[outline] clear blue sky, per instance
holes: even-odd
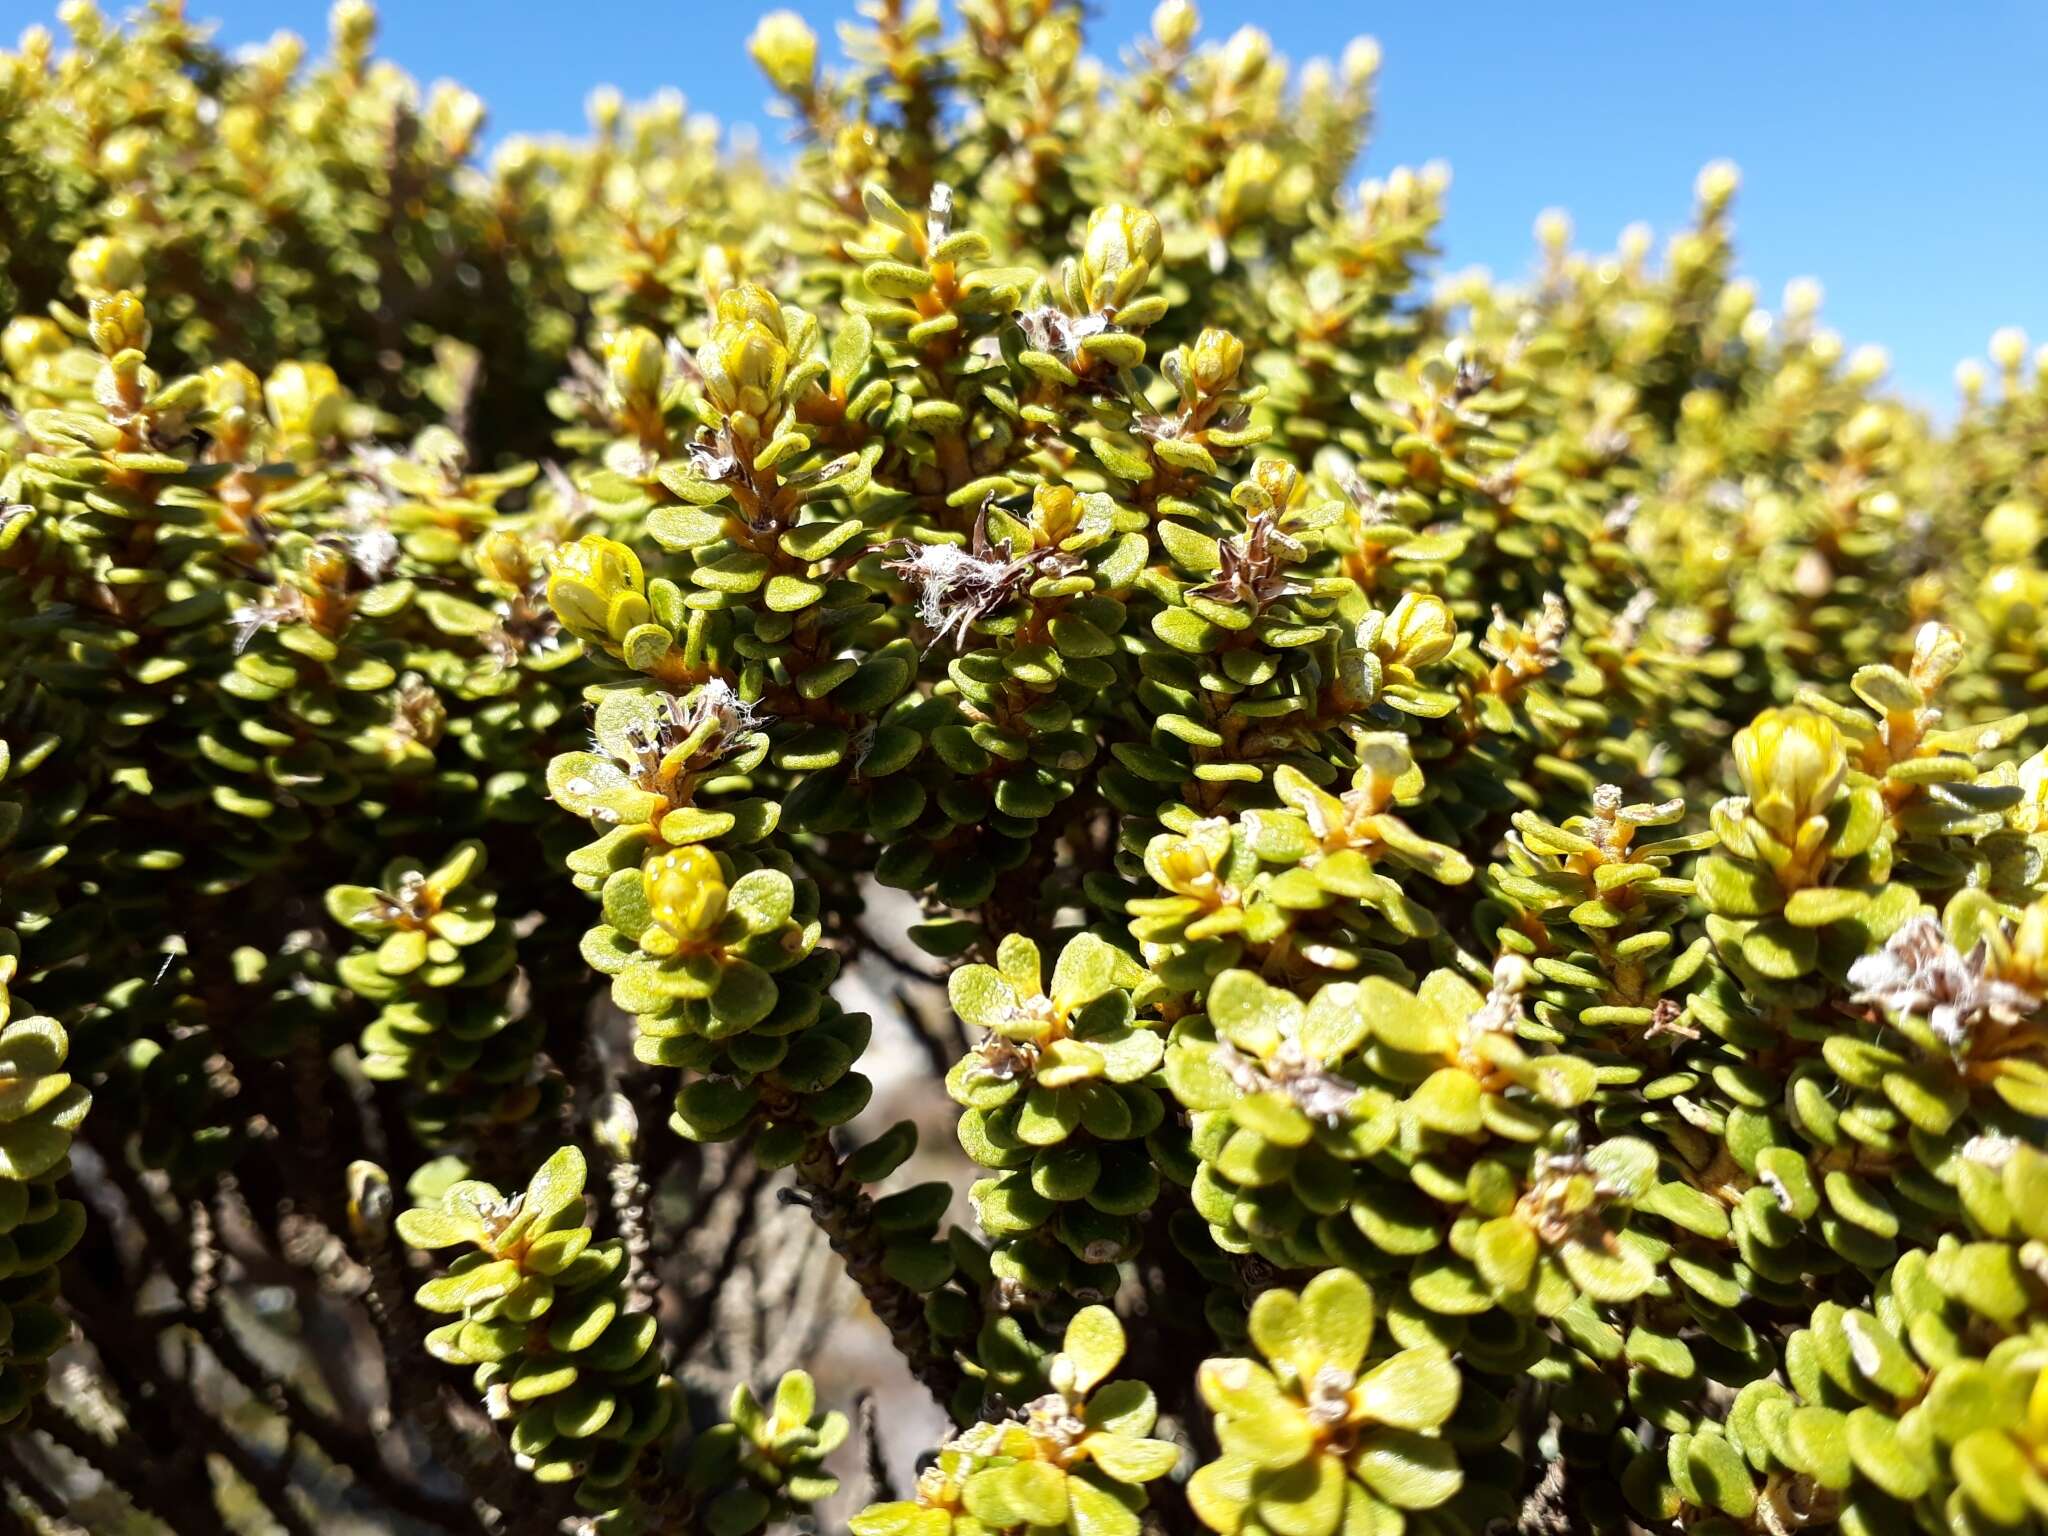
[[[1441,157],[1455,169],[1446,230],[1446,264],[1520,275],[1533,261],[1532,218],[1552,204],[1573,214],[1580,244],[1609,249],[1622,225],[1640,217],[1664,234],[1686,216],[1696,168],[1721,155],[1744,168],[1738,231],[1745,266],[1773,310],[1788,278],[1813,275],[1826,285],[1825,318],[1852,344],[1877,340],[1891,349],[1897,387],[1946,415],[1952,407],[1951,369],[2005,323],[2048,341],[2048,8],[2033,0],[1641,0],[1355,4],[1352,0],[1199,0],[1210,37],[1255,20],[1292,60],[1337,52],[1355,32],[1377,35],[1384,48],[1378,128],[1361,167],[1367,173]],[[385,0],[381,50],[424,79],[454,77],[483,95],[494,134],[578,130],[588,88],[608,81],[635,98],[675,85],[696,110],[781,131],[763,112],[768,92],[744,52],[744,39],[765,0]],[[186,0],[193,15],[219,17],[224,42],[253,41],[280,27],[324,37],[323,0]],[[1146,28],[1152,0],[1102,0],[1090,36],[1093,51],[1108,60]],[[784,0],[807,15],[828,39],[852,0]],[[13,0],[0,11],[49,14],[56,0]]]

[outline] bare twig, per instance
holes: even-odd
[[[847,1174],[826,1132],[815,1133],[795,1166],[801,1190],[785,1192],[785,1196],[806,1205],[910,1368],[946,1413],[953,1415],[966,1381],[956,1360],[933,1341],[919,1295],[887,1274],[883,1264],[883,1243],[871,1220],[872,1202]]]

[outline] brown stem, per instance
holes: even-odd
[[[920,1296],[888,1275],[883,1264],[884,1245],[871,1220],[872,1204],[857,1182],[849,1178],[825,1131],[814,1133],[794,1168],[808,1209],[909,1366],[946,1414],[953,1417],[966,1380],[957,1362],[932,1340]]]

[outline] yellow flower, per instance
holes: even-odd
[[[2006,501],[1995,507],[1982,521],[1982,534],[1995,559],[2002,561],[2020,561],[2029,558],[2041,538],[2043,530],[2040,512],[2028,502]]]

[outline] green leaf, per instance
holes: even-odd
[[[1096,1485],[1084,1476],[1070,1476],[1067,1481],[1068,1507],[1067,1516],[1068,1528],[1076,1536],[1138,1536],[1142,1526],[1137,1512],[1110,1491]],[[1138,1442],[1157,1446],[1161,1442]]]
[[[1123,1483],[1139,1484],[1164,1476],[1174,1468],[1180,1457],[1179,1448],[1170,1442],[1111,1433],[1089,1434],[1084,1443],[1088,1457],[1109,1476]]]
[[[399,1236],[410,1246],[431,1250],[466,1244],[480,1244],[485,1238],[483,1223],[470,1212],[453,1212],[428,1208],[416,1208],[400,1213],[396,1225]]]
[[[1446,1441],[1396,1429],[1379,1429],[1366,1432],[1351,1462],[1352,1470],[1376,1495],[1398,1509],[1419,1510],[1435,1508],[1451,1499],[1462,1485],[1463,1477],[1453,1448]]]
[[[531,1220],[536,1227],[545,1229],[553,1219],[579,1203],[585,1187],[587,1168],[582,1152],[573,1145],[559,1149],[545,1161],[528,1185],[521,1214]]]
[[[1343,1464],[1335,1455],[1319,1452],[1261,1480],[1258,1503],[1261,1523],[1276,1536],[1334,1536],[1342,1522],[1347,1482]]]
[[[1084,1397],[1109,1376],[1123,1356],[1125,1349],[1124,1332],[1114,1313],[1105,1306],[1091,1305],[1076,1313],[1066,1328],[1062,1352],[1073,1368],[1072,1395]]]
[[[1022,1524],[1063,1525],[1067,1512],[1067,1474],[1045,1461],[1027,1461],[975,1473],[963,1486],[963,1502],[968,1512],[986,1525],[1001,1528]]]
[[[1217,1434],[1224,1450],[1259,1467],[1276,1468],[1291,1466],[1309,1453],[1315,1442],[1311,1427],[1301,1408],[1282,1394],[1271,1373],[1251,1360],[1224,1357],[1203,1362],[1197,1380],[1205,1403],[1218,1415]]]
[[[1410,1095],[1405,1104],[1405,1111],[1424,1127],[1452,1136],[1471,1137],[1479,1135],[1483,1127],[1482,1108],[1483,1091],[1478,1081],[1462,1068],[1444,1067],[1434,1072]]]
[[[1419,1430],[1435,1429],[1445,1422],[1456,1408],[1463,1380],[1446,1350],[1434,1345],[1407,1349],[1374,1366],[1359,1380],[1353,1399],[1372,1421],[1404,1429]]]

